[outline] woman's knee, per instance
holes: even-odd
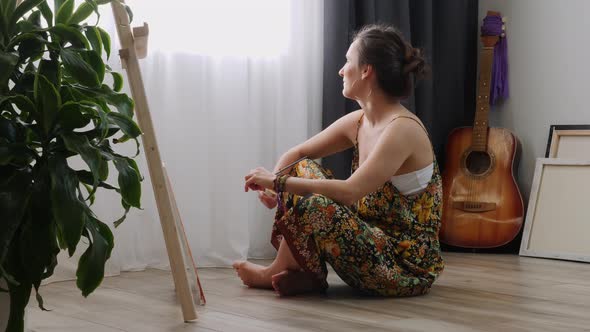
[[[321,231],[326,232],[334,228],[339,228],[342,221],[347,217],[346,208],[336,202],[328,197],[320,194],[313,194],[303,198],[296,204],[295,208],[296,212],[302,219],[307,221],[309,225],[311,225],[315,231]]]
[[[297,202],[296,208],[301,215],[307,212],[314,211],[322,211],[327,209],[332,205],[336,204],[333,200],[324,195],[318,194],[311,194],[304,197]]]

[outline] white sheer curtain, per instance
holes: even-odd
[[[143,77],[161,154],[166,165],[197,266],[229,266],[233,260],[243,258],[270,258],[276,254],[269,241],[274,213],[260,204],[255,193],[244,193],[243,178],[250,169],[261,165],[271,170],[279,156],[289,148],[303,141],[321,129],[321,113],[323,46],[323,0],[181,0],[155,1],[127,0],[134,13],[133,27],[148,22],[150,30],[148,57],[141,60]],[[125,222],[114,231],[115,248],[106,273],[111,275],[123,270],[135,270],[149,267],[168,268],[168,260],[143,150],[138,162],[144,176],[142,202],[143,210],[132,210]],[[121,212],[119,199],[107,192],[99,194],[94,210],[102,220],[115,220]],[[118,57],[119,44],[110,8],[106,6],[101,17],[101,26],[111,33],[114,53],[109,62],[113,69],[122,72]],[[55,279],[71,277],[74,270],[73,261],[62,258]],[[132,152],[133,146],[125,146],[125,151]]]

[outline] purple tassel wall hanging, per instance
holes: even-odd
[[[490,96],[490,104],[493,105],[501,98],[506,100],[509,96],[508,75],[508,64],[507,43],[507,39],[504,24],[504,19],[498,15],[489,15],[484,18],[481,30],[482,36],[498,36],[499,40],[494,49],[494,54],[492,68],[492,72]]]

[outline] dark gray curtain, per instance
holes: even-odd
[[[338,73],[345,60],[345,55],[354,32],[363,25],[371,23],[389,23],[401,30],[414,47],[423,48],[433,72],[428,79],[420,82],[417,86],[413,96],[404,102],[405,106],[420,117],[430,132],[439,163],[444,167],[444,146],[448,135],[453,128],[472,124],[474,114],[476,87],[478,32],[478,0],[325,0],[324,40],[323,127],[325,128],[342,116],[359,108],[356,102],[345,99],[342,95],[342,81]],[[332,170],[337,178],[344,179],[350,175],[352,151],[348,150],[324,159],[322,164]]]

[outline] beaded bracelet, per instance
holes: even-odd
[[[276,176],[273,182],[274,184],[274,189],[277,195],[277,206],[281,208],[282,198],[282,194],[285,190],[286,180],[291,176],[289,175],[283,175],[279,176]]]
[[[286,191],[285,190],[286,179],[290,177],[290,175],[280,175],[282,176],[277,176],[274,181],[274,188],[277,193]]]

